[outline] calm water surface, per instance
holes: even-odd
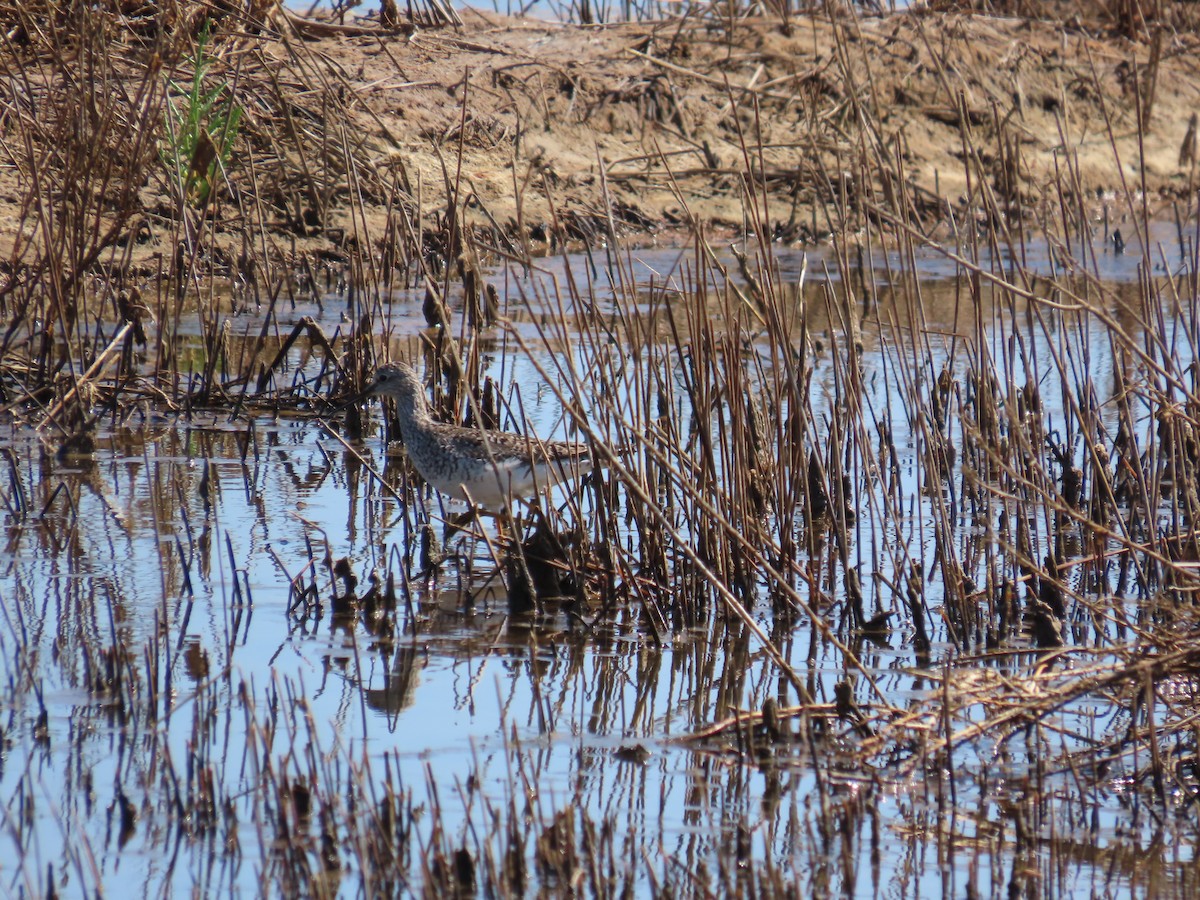
[[[1044,894],[1151,896],[1192,882],[1193,845],[1156,843],[1156,819],[1114,780],[1087,822],[1074,821],[1069,780],[1050,810],[1075,838],[1056,842],[1055,871],[1048,872],[1038,843],[1021,843],[979,744],[963,749],[954,799],[934,785],[837,764],[839,736],[822,749],[820,770],[799,750],[783,766],[759,766],[689,736],[739,709],[758,709],[781,689],[776,671],[753,643],[725,655],[707,626],[652,641],[632,608],[595,627],[565,612],[510,618],[484,542],[459,537],[460,562],[443,564],[439,579],[417,578],[415,529],[439,509],[436,499],[412,491],[377,430],[351,450],[312,419],[201,412],[177,420],[149,407],[131,425],[100,430],[94,454],[59,460],[52,436],[9,426],[0,430],[5,536],[0,552],[0,824],[0,894],[40,896],[50,871],[63,894],[288,894],[279,871],[263,861],[279,857],[277,822],[253,793],[265,780],[324,771],[334,784],[352,777],[413,795],[417,844],[424,846],[437,804],[442,828],[465,845],[506,807],[535,834],[567,802],[624,831],[614,845],[654,849],[655,859],[617,859],[618,882],[643,895],[658,890],[655,878],[674,877],[682,893],[697,866],[773,864],[799,894],[868,897],[990,896],[1003,892],[1023,865],[1054,876]],[[875,571],[872,546],[889,536],[861,534],[854,549],[868,605],[896,610],[895,632],[859,647],[862,660],[897,706],[939,689],[918,667],[902,609]],[[602,251],[497,274],[518,333],[537,348],[538,306],[568,268],[594,285],[598,303],[609,301]],[[560,403],[538,371],[556,372],[551,354],[527,356],[501,335],[486,357],[503,384],[516,383],[530,428],[544,438],[570,436]],[[398,602],[391,633],[334,613],[332,562],[345,559],[364,592],[372,575],[392,579]],[[800,626],[779,645],[825,703],[845,674],[840,654]],[[913,499],[899,528],[928,565],[933,549],[912,435],[895,432],[905,495]],[[897,344],[864,328],[864,365],[871,400],[905,422],[894,377]],[[697,271],[689,250],[624,250],[624,263],[640,284],[665,288]],[[99,648],[126,647],[129,671],[142,680],[139,706],[122,710],[93,685],[104,664]],[[960,274],[947,258],[931,253],[914,263],[935,311]],[[208,830],[164,810],[175,793],[218,797],[217,825]],[[401,350],[422,321],[419,295],[399,294],[391,307],[391,334]],[[835,268],[821,253],[778,253],[785,280],[806,267],[811,291]],[[1107,282],[1135,282],[1140,255],[1098,255],[1093,271]],[[831,413],[833,367],[817,357],[813,407]],[[1099,385],[1112,382],[1112,361],[1097,330],[1090,373]],[[820,778],[842,831],[822,834],[816,806]],[[345,300],[332,295],[308,310],[334,329]],[[353,897],[361,890],[347,861],[346,873],[323,889]],[[957,654],[941,634],[934,643],[934,671]],[[1034,750],[1015,741],[994,750],[1009,764]],[[1097,729],[1122,728],[1121,712],[1102,708]],[[1048,272],[1054,264],[1041,246],[1024,263]],[[295,839],[316,857],[319,823]],[[405,501],[384,490],[365,466],[381,471]],[[1170,266],[1183,256],[1162,234]],[[228,818],[237,819],[236,846],[228,846]],[[773,634],[766,600],[756,615]],[[1046,390],[1051,419],[1062,396]],[[206,769],[217,782],[191,790]],[[871,278],[888,282],[882,256]],[[901,271],[912,262],[890,256],[887,265]],[[1024,671],[1028,661],[1012,658],[1010,675]],[[930,841],[935,828],[959,838]],[[305,602],[293,584],[315,588]],[[121,809],[134,811],[123,834]],[[1050,345],[1032,351],[1048,363]]]

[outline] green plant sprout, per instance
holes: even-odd
[[[224,81],[206,90],[204,82],[213,60],[204,53],[209,34],[207,23],[198,37],[194,57],[194,73],[190,88],[186,90],[172,79],[168,81],[169,88],[165,114],[167,139],[160,152],[165,165],[177,176],[176,183],[182,185],[184,200],[200,208],[208,201],[219,170],[227,166],[244,110],[227,96],[229,85]],[[177,100],[182,100],[183,112],[178,108]]]

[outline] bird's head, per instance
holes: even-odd
[[[392,363],[380,366],[366,392],[368,395],[393,397],[398,400],[409,400],[423,395],[424,389],[414,369],[406,363]]]

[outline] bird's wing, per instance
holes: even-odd
[[[445,426],[437,431],[437,441],[446,452],[475,456],[482,459],[493,458],[498,461],[514,457],[525,458],[532,454],[536,459],[557,462],[565,462],[586,457],[589,453],[588,445],[565,442],[551,441],[543,442],[508,432],[486,431],[460,426]]]

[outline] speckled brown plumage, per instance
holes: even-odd
[[[438,422],[432,417],[422,383],[414,370],[404,362],[381,366],[368,390],[371,394],[391,397],[395,400],[402,438],[411,461],[422,477],[439,492],[456,499],[467,500],[493,510],[503,509],[514,499],[530,498],[540,487],[574,477],[591,468],[587,445],[565,442],[541,442],[515,434],[471,428]]]

